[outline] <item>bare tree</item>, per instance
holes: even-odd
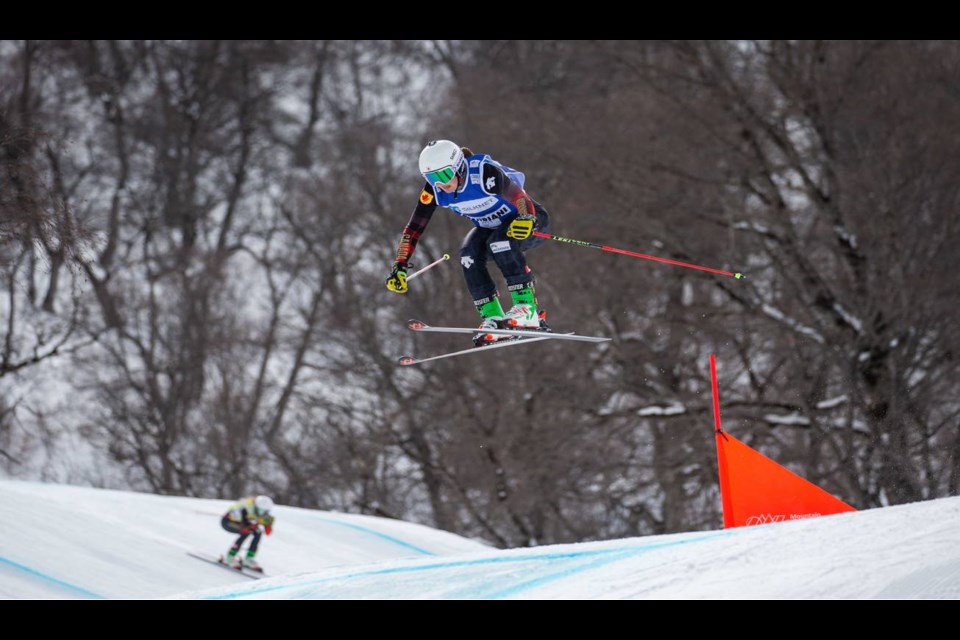
[[[551,211],[557,233],[634,249],[748,272],[745,283],[558,247],[529,255],[540,275],[540,301],[581,331],[594,327],[616,337],[615,346],[550,389],[534,420],[551,422],[557,398],[583,396],[586,406],[609,407],[586,421],[600,439],[611,421],[638,445],[621,447],[613,468],[638,471],[628,494],[611,484],[605,495],[624,527],[641,532],[713,527],[719,517],[710,431],[706,355],[720,353],[729,429],[855,505],[866,506],[945,494],[954,485],[956,424],[949,391],[934,399],[953,369],[932,353],[948,350],[956,334],[944,324],[953,296],[943,286],[952,270],[946,249],[953,237],[954,164],[942,148],[953,119],[950,75],[956,48],[943,43],[484,43],[464,43],[458,56],[440,55],[464,93],[488,95],[498,108],[453,96],[445,106],[460,123],[456,129],[464,143],[527,171],[530,189]],[[493,500],[468,515],[500,543],[535,539],[514,515],[493,516]],[[472,405],[477,424],[498,434],[493,449],[509,438],[494,429],[500,413],[483,411],[491,396],[464,393],[457,398]],[[483,379],[520,379],[524,399],[531,395],[531,379],[510,359],[506,368],[484,362]],[[471,467],[489,465],[499,477],[510,478],[501,453],[477,446]],[[527,415],[504,383],[495,403],[516,421]],[[469,480],[448,480],[463,497],[482,477],[472,473]],[[568,522],[591,511],[582,503],[564,513]],[[544,497],[533,478],[512,483]],[[522,535],[497,533],[492,521],[507,523]],[[576,488],[581,481],[568,472],[554,481]],[[570,535],[615,528],[594,522]],[[544,471],[549,465],[527,459],[522,468]],[[543,370],[551,365],[550,353],[536,356]],[[536,520],[536,508],[520,512]]]
[[[0,140],[0,300],[0,437],[0,453],[11,466],[22,464],[37,441],[25,436],[34,427],[38,435],[46,431],[41,421],[31,419],[39,412],[35,402],[19,388],[58,356],[67,356],[87,342],[79,329],[83,315],[76,262],[87,238],[62,193],[67,189],[57,163],[51,160],[58,142],[50,132],[49,114],[44,111],[46,97],[39,90],[47,79],[46,57],[50,54],[43,44],[31,41],[2,43],[0,54],[10,64],[0,67]]]
[[[242,41],[1,42],[0,227],[4,282],[0,376],[12,381],[35,369],[76,390],[78,407],[65,423],[126,475],[125,486],[167,493],[221,496],[263,489],[285,503],[402,517],[512,546],[717,527],[719,520],[707,355],[717,353],[726,427],[736,435],[859,508],[952,494],[960,482],[953,317],[958,163],[950,143],[956,125],[958,46],[942,42]],[[411,335],[402,325],[408,316],[456,326],[476,321],[458,268],[435,268],[402,297],[387,293],[382,281],[421,184],[415,156],[427,139],[451,138],[526,172],[528,190],[551,214],[553,233],[746,273],[741,281],[551,242],[528,254],[542,304],[555,328],[612,336],[605,346],[542,343],[410,369],[395,366],[398,354],[462,346],[455,337]],[[0,404],[0,450],[6,469],[43,448],[38,439],[57,430],[41,398],[8,387]],[[418,248],[417,262],[456,252],[469,223],[438,211]],[[50,366],[63,354],[69,371]]]

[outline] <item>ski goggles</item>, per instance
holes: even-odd
[[[448,183],[456,176],[456,172],[452,166],[448,166],[437,170],[425,173],[424,176],[428,182],[432,185]]]

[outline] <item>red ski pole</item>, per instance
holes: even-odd
[[[683,267],[705,271],[721,275],[734,277],[736,279],[741,279],[745,277],[742,273],[725,271],[698,265],[654,256],[584,241],[573,239],[535,231],[533,235],[544,238],[566,243],[598,249],[605,251],[664,263]]]

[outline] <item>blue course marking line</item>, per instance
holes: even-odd
[[[392,543],[412,550],[424,555],[436,556],[436,554],[420,547],[391,536],[363,526],[344,522],[320,516],[312,516],[326,523],[336,525],[355,530],[386,540]]]
[[[480,595],[481,589],[477,587],[475,598],[504,598],[567,576],[608,564],[628,557],[662,549],[705,541],[732,534],[726,530],[690,539],[655,544],[563,553],[550,553],[527,555],[515,555],[432,563],[405,567],[364,570],[337,576],[299,581],[294,584],[257,586],[243,592],[206,597],[213,600],[242,598],[273,591],[292,590],[333,581],[341,581],[359,577],[419,572],[450,568],[489,564],[520,563],[534,561],[548,561],[597,558],[593,561],[484,595]],[[472,596],[463,594],[456,597],[469,598]]]
[[[720,533],[675,541],[586,552],[578,552],[567,554],[555,554],[550,560],[567,560],[584,559],[595,556],[592,561],[573,566],[566,567],[549,574],[530,579],[508,587],[490,592],[488,587],[477,587],[468,589],[456,595],[457,598],[481,599],[502,599],[578,573],[591,570],[625,559],[657,550],[699,542],[730,534]]]
[[[86,597],[96,599],[107,599],[101,595],[44,574],[31,568],[6,558],[0,557],[0,563],[5,564],[37,578],[54,584],[62,588],[73,591]]]
[[[619,553],[612,553],[605,557],[597,558],[589,562],[559,570],[550,574],[531,579],[500,590],[487,593],[482,593],[479,589],[475,589],[475,595],[465,594],[457,597],[461,598],[493,600],[507,598],[522,592],[575,574],[594,569],[646,552],[656,550],[652,547],[635,550],[624,550]]]
[[[718,533],[694,538],[637,547],[614,550],[606,557],[601,557],[591,562],[560,570],[551,574],[541,576],[489,594],[474,596],[486,599],[499,599],[509,597],[524,591],[529,590],[571,575],[601,567],[611,563],[653,551],[700,542],[718,537]]]

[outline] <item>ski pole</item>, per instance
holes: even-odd
[[[620,249],[604,245],[549,234],[535,231],[533,234],[535,236],[576,245],[599,249],[610,252],[656,261],[677,266],[700,270],[741,279],[745,277],[741,272],[730,272],[654,256]]]
[[[409,281],[413,279],[435,266],[444,261],[449,260],[450,255],[445,253],[442,257],[431,263],[422,268],[416,272],[407,276],[406,280]]]

